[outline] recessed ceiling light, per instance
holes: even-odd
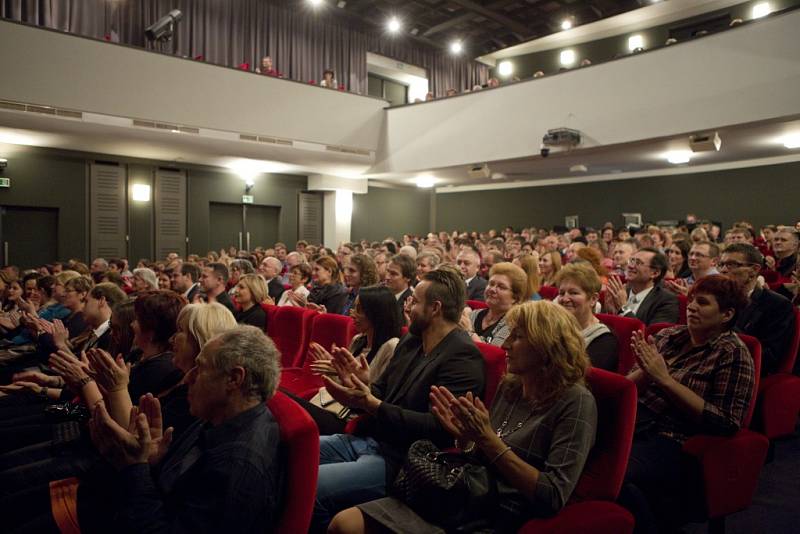
[[[450,49],[451,53],[456,54],[457,54],[461,53],[463,49],[463,44],[459,41],[453,41],[450,45]]]
[[[672,151],[667,153],[665,157],[668,162],[672,164],[684,164],[689,162],[693,154],[690,150],[681,150],[677,151]]]
[[[559,57],[561,65],[568,66],[574,64],[576,59],[576,55],[573,49],[562,50]]]
[[[401,25],[400,21],[395,17],[392,17],[387,23],[387,27],[388,31],[392,33],[396,33],[400,31]]]
[[[789,149],[793,149],[800,148],[800,133],[796,133],[794,134],[790,134],[786,136],[781,140],[785,147]]]
[[[772,10],[771,6],[769,2],[761,2],[756,4],[752,7],[751,16],[754,19],[762,18],[770,14]]]
[[[311,5],[315,7],[320,6],[323,2],[323,0],[308,0],[308,1]]]
[[[644,37],[640,34],[636,34],[629,37],[628,42],[628,50],[632,52],[636,50],[644,47]]]
[[[417,187],[424,188],[431,188],[436,184],[436,180],[433,176],[427,175],[419,175],[415,180]]]
[[[561,24],[561,29],[564,30],[568,30],[572,28],[573,27],[573,23],[571,19],[564,19]]]
[[[502,76],[510,76],[513,72],[513,65],[511,61],[505,60],[500,62],[498,66],[498,73]]]

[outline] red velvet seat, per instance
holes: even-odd
[[[311,323],[317,312],[303,308],[288,306],[281,306],[275,311],[273,317],[268,320],[267,333],[274,342],[281,353],[281,363],[283,368],[300,366],[303,357],[307,349]]]
[[[482,309],[488,308],[488,306],[484,301],[474,300],[467,300],[465,304],[473,310]]]
[[[280,534],[292,534],[308,531],[316,495],[319,460],[319,433],[316,425],[307,412],[283,393],[277,392],[267,403],[279,426],[282,445],[287,457],[286,494],[284,500],[284,508],[274,530]]]
[[[318,343],[330,352],[333,345],[348,348],[353,335],[353,321],[351,317],[337,314],[322,313],[314,315],[308,346],[312,342]],[[313,374],[310,369],[310,360],[305,354],[302,359],[302,366],[284,368],[281,374],[280,387],[302,398],[309,399],[323,386],[322,378]]]
[[[687,323],[687,311],[686,313],[688,302],[688,297],[682,294],[678,294],[677,296],[679,304],[679,321],[678,319],[679,324],[686,325]]]
[[[645,324],[634,318],[600,313],[595,316],[612,331],[617,338],[618,344],[618,373],[625,375],[633,366],[635,362],[635,358],[631,345],[632,336],[634,331],[645,332]]]
[[[558,295],[558,288],[554,286],[541,286],[539,290],[539,295],[544,299],[553,301]]]
[[[778,372],[762,379],[759,389],[758,405],[756,409],[756,420],[754,426],[771,440],[793,435],[800,410],[800,377],[792,374],[800,346],[800,310],[794,308],[795,326],[792,340],[787,352],[780,362]]]
[[[277,310],[279,309],[278,306],[264,303],[262,302],[261,307],[264,311],[267,317],[267,324],[268,326],[274,317]]]
[[[492,345],[476,341],[476,345],[484,358],[486,383],[484,395],[482,399],[487,407],[491,405],[499,385],[506,371],[506,352],[502,348]]]
[[[598,410],[598,424],[596,442],[588,458],[582,475],[568,504],[555,517],[531,520],[519,531],[523,534],[545,533],[574,534],[621,534],[633,532],[634,521],[629,512],[615,503],[625,475],[631,447],[636,415],[637,394],[635,385],[624,377],[598,369],[590,369],[586,382],[596,399]]]

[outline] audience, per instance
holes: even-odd
[[[306,286],[311,282],[312,274],[312,268],[307,264],[301,263],[290,268],[288,277],[290,288],[283,292],[278,302],[277,306],[304,306],[309,295],[309,291]]]
[[[390,289],[396,298],[401,315],[404,315],[404,307],[407,300],[411,298],[413,290],[412,286],[416,276],[416,266],[414,260],[404,254],[393,256],[387,268],[386,278],[384,280],[384,285]]]
[[[235,319],[240,324],[250,325],[265,331],[267,327],[267,315],[260,305],[263,303],[273,303],[269,297],[267,284],[261,276],[252,273],[241,276],[235,288],[236,292],[236,299],[239,309],[234,312]]]
[[[561,255],[556,250],[547,250],[540,255],[538,267],[541,278],[541,286],[554,286],[556,276],[562,265]]]
[[[318,311],[341,314],[348,297],[347,291],[341,281],[342,278],[340,268],[335,259],[329,256],[324,256],[319,258],[313,263],[312,272],[313,285],[307,299],[307,306]]]
[[[463,249],[457,256],[456,263],[464,279],[466,288],[466,300],[484,301],[484,293],[487,283],[486,279],[477,275],[480,268],[480,255],[475,251],[471,249]]]
[[[362,287],[371,286],[377,283],[378,280],[375,263],[370,257],[364,254],[356,254],[349,257],[344,269],[344,281],[348,291],[347,298],[341,312],[342,315],[349,315],[352,307]]]
[[[661,283],[668,269],[666,257],[656,249],[643,248],[630,257],[626,271],[626,285],[618,277],[612,276],[609,281],[604,307],[608,313],[637,318],[647,325],[657,323],[677,323],[679,318],[679,304],[676,296],[662,287]]]
[[[798,259],[798,248],[800,245],[800,239],[796,230],[784,227],[779,229],[774,235],[772,240],[774,255],[774,265],[773,269],[779,273],[781,277],[788,279],[796,267]]]
[[[223,263],[213,262],[202,268],[200,279],[202,288],[202,292],[196,297],[196,301],[218,302],[227,308],[234,314],[235,308],[226,288],[229,276],[229,272],[227,266]]]
[[[512,306],[523,303],[530,298],[528,279],[526,274],[520,267],[504,261],[493,266],[490,272],[490,276],[485,291],[485,301],[488,307],[470,311],[462,323],[466,331],[471,334],[473,340],[499,346],[503,345],[510,332],[505,316]]]

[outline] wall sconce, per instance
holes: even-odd
[[[151,199],[151,186],[147,184],[133,184],[132,189],[132,200],[140,202],[149,202]]]

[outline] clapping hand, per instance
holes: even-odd
[[[163,420],[160,403],[159,399],[149,393],[140,397],[138,412],[144,414],[147,418],[151,440],[150,450],[148,458],[148,462],[153,465],[159,462],[165,455],[172,441],[174,428],[170,427],[165,430],[163,428]],[[135,414],[136,406],[132,410],[132,414]]]
[[[495,436],[490,421],[489,412],[481,400],[470,392],[464,396],[457,398],[445,388],[432,386],[430,397],[432,404],[432,410],[447,431],[460,441],[464,440],[482,443]]]
[[[62,376],[66,384],[74,392],[79,393],[81,389],[81,382],[95,374],[90,367],[85,352],[81,352],[81,358],[79,359],[69,350],[60,349],[59,351],[51,354],[48,363],[52,369]]]
[[[605,303],[607,312],[617,314],[627,303],[627,288],[619,276],[613,275],[609,275]]]
[[[353,374],[363,383],[369,385],[370,381],[369,372],[370,368],[365,356],[362,353],[359,358],[355,358],[350,351],[342,347],[338,347],[334,344],[332,348],[333,363],[340,375],[345,374]]]
[[[651,335],[647,340],[642,332],[634,331],[632,338],[631,346],[634,352],[638,365],[651,380],[660,385],[663,385],[672,379],[667,367],[666,362],[656,347]]]
[[[672,280],[664,281],[664,284],[668,289],[677,294],[684,295],[688,295],[689,287],[687,282],[683,279],[678,278]]]
[[[328,392],[334,399],[343,405],[353,409],[357,409],[371,413],[375,412],[381,401],[372,395],[370,388],[365,384],[354,374],[350,374],[343,377],[340,375],[341,384],[327,376],[323,376],[322,378]]]
[[[97,402],[94,408],[93,415],[89,422],[89,427],[93,443],[104,457],[118,469],[136,464],[147,463],[149,459],[153,443],[150,432],[150,428],[147,416],[134,408],[131,413],[128,429],[123,428],[110,417],[103,402]]]
[[[306,302],[306,303],[305,307],[312,310],[316,311],[320,313],[327,313],[327,308],[323,305],[315,304],[317,303]]]
[[[293,290],[287,290],[288,296],[288,300],[296,305],[300,307],[306,307],[307,301],[305,297],[300,293]]]
[[[311,359],[310,368],[313,373],[321,375],[336,375],[337,372],[332,363],[333,357],[327,350],[316,342],[312,342],[309,347],[309,356]]]
[[[67,329],[64,325],[60,320],[57,319],[53,321],[53,329],[52,334],[54,343],[57,348],[68,351],[69,349],[67,342],[69,337],[69,333]]]
[[[116,360],[112,358],[109,353],[101,349],[94,348],[89,350],[86,354],[93,370],[95,371],[95,378],[100,386],[108,393],[127,390],[130,374],[131,365],[124,361],[122,354],[118,354]]]

